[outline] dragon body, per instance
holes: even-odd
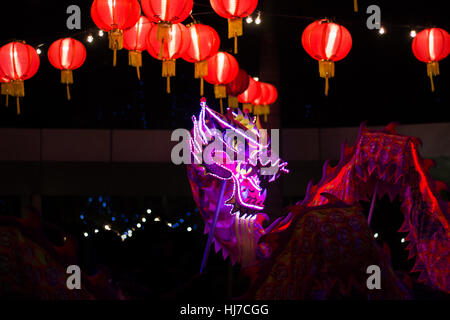
[[[356,292],[371,299],[382,298],[406,299],[411,297],[409,278],[392,270],[388,247],[380,248],[358,202],[369,200],[374,193],[379,197],[388,194],[391,199],[401,198],[404,222],[399,232],[407,232],[409,258],[416,258],[416,263],[411,272],[420,272],[418,280],[429,286],[450,294],[450,254],[449,203],[442,201],[439,196],[445,185],[430,178],[428,171],[433,165],[433,161],[421,159],[418,150],[420,142],[417,138],[399,135],[392,124],[381,131],[372,131],[362,126],[355,146],[350,147],[343,143],[340,163],[335,167],[325,164],[321,181],[316,186],[311,182],[308,186],[305,199],[289,209],[289,214],[264,228],[264,222],[270,218],[263,210],[268,184],[284,173],[288,173],[287,166],[271,149],[270,141],[255,146],[255,140],[249,137],[267,137],[256,118],[250,118],[230,111],[224,116],[217,114],[203,103],[199,119],[193,118],[194,124],[190,145],[193,162],[188,168],[188,176],[198,208],[205,222],[205,233],[213,232],[216,252],[221,250],[224,258],[230,257],[233,263],[240,263],[253,282],[246,297],[261,299],[301,299],[345,296]],[[233,140],[227,140],[229,128],[250,134],[244,135],[247,143],[258,151],[271,153],[271,161],[267,162],[250,159],[254,153],[248,152],[248,148],[236,146]],[[366,285],[367,275],[366,270],[369,265],[378,265],[382,271],[382,287],[386,290],[370,291]],[[224,166],[219,160],[206,165],[198,161],[204,151],[221,159],[223,154],[245,154],[245,160],[229,158]],[[219,191],[225,182],[225,202],[218,205]],[[226,152],[212,146],[217,139],[224,141]],[[217,224],[213,231],[212,226],[216,205],[220,206]],[[275,169],[273,175],[262,174],[268,167]],[[213,129],[220,134],[210,134]]]

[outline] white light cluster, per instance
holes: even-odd
[[[142,217],[136,225],[136,226],[128,230],[122,234],[116,232],[119,237],[124,241],[133,237],[133,232],[138,229],[142,229],[144,224],[149,220],[146,217]],[[175,229],[185,223],[185,219],[180,219],[175,223],[165,221],[164,224],[171,229]],[[113,231],[111,225],[105,224],[103,227],[104,230],[109,231]],[[152,220],[155,222],[162,222],[162,218],[157,216]],[[192,232],[195,228],[189,226],[184,229],[188,232]],[[152,210],[147,208],[146,212],[148,215],[152,215]],[[89,237],[89,233],[84,231],[83,236],[87,238]],[[97,235],[100,231],[98,228],[93,231]],[[82,214],[81,219],[83,220],[86,218]],[[186,216],[190,216],[189,212]]]
[[[261,16],[261,12],[258,12],[256,17],[254,20],[253,17],[251,15],[246,18],[247,25],[248,24],[250,24],[254,22],[256,25],[260,25],[262,21]]]

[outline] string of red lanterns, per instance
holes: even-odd
[[[218,67],[218,59],[215,63],[214,70],[209,73],[208,66],[212,56],[217,55],[220,44],[220,39],[216,31],[211,27],[196,23],[189,26],[187,31],[179,32],[184,27],[181,23],[192,13],[193,0],[142,0],[141,5],[146,16],[141,16],[141,7],[137,0],[94,0],[91,9],[92,18],[97,26],[103,31],[108,31],[110,47],[114,52],[114,66],[116,65],[117,51],[125,47],[129,52],[129,64],[137,69],[138,78],[140,78],[139,68],[143,65],[141,52],[147,49],[152,56],[163,61],[163,74],[167,79],[167,90],[170,94],[170,77],[175,76],[175,59],[180,57],[195,64],[195,77],[201,80],[201,92],[203,96],[203,79],[208,78],[210,83],[215,84],[215,96],[221,100],[221,108],[223,112],[222,99],[229,95],[229,107],[236,108],[236,100],[244,104],[244,111],[257,113],[266,117],[270,112],[269,105],[276,101],[278,94],[275,88],[270,85],[271,97],[276,97],[270,100],[267,93],[269,85],[257,83],[247,75],[248,80],[240,70],[230,84],[224,89],[225,82],[219,82],[218,78],[230,72],[228,67]],[[325,95],[329,90],[329,79],[335,76],[335,62],[345,58],[352,48],[352,37],[346,28],[330,21],[323,19],[313,23],[306,28],[302,36],[302,43],[307,53],[319,62],[320,76],[326,80]],[[411,31],[413,52],[417,59],[427,63],[427,73],[430,78],[432,90],[435,91],[433,77],[439,74],[439,62],[449,55],[450,37],[444,29],[431,28],[418,33]],[[249,17],[255,11],[258,1],[252,0],[233,2],[218,0],[209,0],[216,14],[229,19],[229,38],[235,38],[235,52],[237,52],[237,37],[242,35],[242,18]],[[59,44],[61,48],[64,39],[60,39],[49,47],[49,59],[52,65],[62,71],[61,82],[67,85],[67,94],[70,101],[70,92],[69,85],[73,83],[72,70],[81,67],[86,57],[85,47],[75,39],[69,40],[75,53],[73,59],[82,61],[74,62],[68,67],[61,66],[64,54],[55,49]],[[37,67],[35,72],[29,72],[18,80],[8,72],[7,61],[4,68],[0,62],[1,93],[7,97],[7,103],[9,95],[20,97],[24,96],[23,81],[33,76],[39,67],[39,52],[33,49],[29,71],[33,71],[37,61]],[[149,41],[153,23],[157,23],[156,40]],[[259,94],[255,99],[255,87],[259,87]],[[357,0],[354,0],[354,9],[358,10]],[[12,54],[4,53],[3,60]],[[18,114],[21,106],[18,99]],[[225,80],[230,81],[231,76]],[[241,92],[246,85],[246,90]]]

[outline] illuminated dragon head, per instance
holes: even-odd
[[[194,127],[192,131],[190,144],[192,160],[192,164],[188,166],[188,174],[193,192],[194,198],[205,221],[205,233],[209,232],[220,195],[221,186],[225,183],[225,190],[214,235],[216,252],[223,248],[224,259],[229,255],[234,263],[238,261],[247,264],[254,260],[254,253],[257,242],[264,232],[261,223],[269,218],[263,213],[268,184],[276,180],[282,172],[288,172],[286,163],[279,158],[277,152],[272,150],[267,131],[262,129],[258,119],[245,116],[239,111],[235,113],[230,110],[225,116],[217,113],[208,107],[203,99],[199,118],[192,117]]]

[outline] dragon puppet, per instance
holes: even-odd
[[[369,299],[412,299],[412,284],[409,276],[393,270],[387,245],[380,247],[376,242],[360,203],[388,194],[391,199],[401,198],[404,222],[399,232],[407,232],[409,257],[417,260],[411,272],[419,272],[419,281],[435,289],[450,294],[450,253],[449,204],[438,197],[446,184],[430,179],[428,172],[434,161],[421,159],[418,151],[419,139],[397,134],[393,124],[381,131],[370,131],[362,124],[356,146],[350,147],[344,143],[339,164],[335,167],[325,164],[321,181],[316,186],[311,182],[308,186],[305,199],[288,209],[289,214],[264,227],[269,219],[264,206],[268,184],[288,172],[287,166],[272,149],[267,132],[261,128],[259,120],[230,110],[224,115],[215,112],[202,100],[200,118],[193,117],[193,128],[190,141],[191,163],[187,166],[189,179],[195,201],[205,222],[205,232],[210,236],[205,256],[213,242],[217,254],[221,250],[224,259],[229,257],[233,264],[241,263],[243,272],[251,278],[251,286],[243,298],[268,300],[281,299],[326,299],[357,295]],[[381,271],[381,290],[369,290],[367,268],[372,265],[378,266]]]

